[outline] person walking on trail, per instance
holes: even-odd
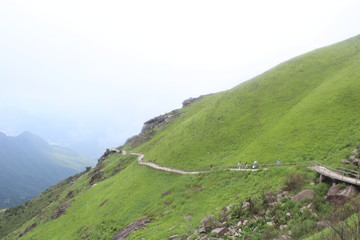
[[[254,161],[253,167],[251,168],[256,169],[257,169],[257,161]]]
[[[241,169],[241,162],[238,162],[238,169]]]
[[[244,166],[245,169],[249,168],[248,167],[247,161]]]
[[[277,165],[280,166],[280,160],[277,160]]]

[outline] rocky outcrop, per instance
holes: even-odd
[[[26,228],[25,231],[20,233],[19,236],[20,237],[24,236],[24,235],[33,229],[37,226],[37,223],[35,223],[31,225]]]
[[[55,210],[54,215],[53,213],[52,218],[52,219],[56,219],[58,218],[65,213],[67,209],[71,206],[72,202],[67,202],[60,204]]]
[[[350,161],[346,159],[343,159],[342,158],[341,163],[345,164],[349,165],[347,164],[352,164],[352,162],[350,162]]]
[[[116,234],[112,239],[113,240],[117,240],[126,239],[132,232],[137,230],[140,229],[144,228],[150,221],[149,219],[145,219],[143,220],[139,220],[128,225],[123,229]]]
[[[358,191],[354,186],[350,185],[344,188],[340,188],[341,185],[340,184],[336,184],[329,188],[329,189],[325,197],[326,199],[327,200],[334,204],[341,205],[355,197],[358,193]]]
[[[198,229],[187,238],[199,240],[204,239],[248,239],[255,232],[261,233],[263,237],[267,235],[267,239],[285,240],[294,238],[292,231],[293,226],[287,224],[302,214],[314,219],[319,219],[319,223],[314,223],[320,229],[327,227],[329,224],[319,217],[314,204],[307,201],[300,200],[314,198],[316,193],[312,190],[305,190],[291,197],[287,191],[270,192],[266,193],[260,198],[255,198],[247,199],[232,206],[228,206],[221,210],[218,215],[210,215],[203,218],[200,223]],[[269,239],[268,230],[271,229],[273,235]],[[351,192],[343,190],[343,194]],[[293,201],[299,202],[294,205]],[[257,237],[262,236],[257,234]],[[289,208],[290,205],[294,207]]]
[[[229,230],[228,228],[224,227],[220,228],[217,228],[211,231],[212,235],[213,234],[217,237],[221,237],[225,235]]]
[[[131,148],[137,147],[138,146],[144,143],[149,140],[160,130],[164,129],[168,124],[170,122],[180,115],[180,111],[176,110],[175,110],[171,112],[151,119],[145,122],[141,132],[139,135],[134,136],[130,138],[126,141],[125,145],[130,147]]]
[[[304,199],[312,199],[314,196],[314,191],[312,190],[304,190],[292,197],[290,198],[294,201],[300,201]]]
[[[157,132],[167,126],[167,124],[176,118],[181,114],[181,110],[174,110],[170,112],[151,119],[145,122],[141,132],[139,132],[141,133],[130,138],[125,142],[125,146],[129,146],[130,148],[134,148],[144,143],[152,138],[155,134]],[[206,95],[202,95],[196,98],[190,98],[183,101],[182,106],[184,108],[190,106],[193,102],[197,101],[206,96],[210,95],[212,94],[208,94]]]
[[[360,167],[360,146],[356,146],[354,150],[352,151],[350,156],[349,156],[345,159],[341,159],[341,163],[345,164],[349,165],[347,164],[352,164],[356,166]]]
[[[106,150],[103,155],[99,158],[98,162],[100,162],[104,160],[111,154],[116,153],[121,154],[126,153],[126,152],[117,148],[109,148],[111,149],[106,149]]]
[[[187,99],[182,102],[182,106],[183,108],[188,106],[192,104],[193,102],[197,101],[206,96],[212,95],[213,94],[208,94],[206,95],[202,95],[196,98],[191,98]]]

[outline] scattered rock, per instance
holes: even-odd
[[[282,236],[276,239],[277,240],[286,240],[291,239],[290,236],[286,235],[282,235]]]
[[[178,238],[180,236],[177,234],[175,235],[169,236],[168,239],[170,240]]]
[[[187,216],[186,217],[185,215],[184,220],[188,221],[192,219],[192,216],[190,215]]]
[[[236,229],[234,228],[228,228],[229,232],[229,233],[234,234],[236,234]]]
[[[358,194],[358,191],[354,186],[350,185],[345,188],[340,190],[339,186],[338,184],[329,188],[329,189],[326,195],[326,200],[327,200],[334,204],[341,205],[348,201],[354,197]]]
[[[204,236],[199,239],[200,240],[205,240],[209,238],[208,236]]]
[[[274,222],[270,221],[272,222],[269,222],[265,223],[269,226],[274,226],[275,225]]]
[[[350,161],[346,159],[342,159],[341,162],[341,163],[346,164],[352,164],[352,162],[350,162]]]
[[[282,230],[289,228],[288,227],[288,225],[280,225],[279,229]]]
[[[320,221],[316,223],[317,225],[317,226],[325,228],[325,227],[329,227],[331,224],[329,220],[324,220]]]
[[[243,201],[242,208],[244,209],[248,208],[250,206],[250,202],[246,201],[244,203]]]
[[[328,196],[332,196],[337,194],[339,190],[339,186],[337,184],[332,186],[331,186],[328,191],[326,195],[328,198]]]
[[[345,203],[349,201],[349,199],[343,196],[337,195],[334,195],[326,197],[326,200],[333,204],[338,205],[340,206],[345,204]]]
[[[350,185],[348,186],[344,189],[339,191],[337,195],[343,196],[348,198],[352,198],[358,194],[358,191],[354,186]]]
[[[214,219],[214,215],[212,214],[208,216],[207,216],[201,220],[200,224],[201,226],[205,226],[209,224],[208,223],[212,221]]]
[[[52,219],[56,219],[58,218],[66,212],[67,208],[69,208],[71,206],[72,202],[68,202],[64,203],[60,205],[56,208],[55,212],[52,216]]]
[[[211,231],[211,233],[216,235],[217,237],[221,237],[225,235],[225,233],[227,233],[229,231],[228,228],[224,227],[222,228],[217,228]]]
[[[357,166],[360,166],[360,159],[356,158],[357,159],[354,159],[352,163]]]
[[[315,207],[313,203],[309,203],[306,207],[310,210],[312,211],[315,210]]]
[[[70,190],[66,196],[68,198],[73,198],[74,196],[74,194],[72,190]]]
[[[312,199],[314,196],[314,191],[312,190],[304,190],[292,197],[291,196],[291,200],[296,201],[298,201],[309,198]]]
[[[267,204],[268,204],[278,201],[278,199],[282,198],[282,194],[280,193],[276,195],[272,192],[269,192],[265,194],[264,198],[264,202]]]
[[[198,230],[198,233],[206,233],[207,231],[205,226],[201,226]]]
[[[172,193],[173,192],[169,190],[169,191],[164,192],[161,196],[161,198],[163,198],[168,195]]]
[[[132,233],[132,232],[145,227],[150,221],[151,220],[145,219],[143,220],[139,220],[128,225],[123,229],[116,234],[112,239],[113,240],[119,240],[127,238],[130,233]]]

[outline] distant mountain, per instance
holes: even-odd
[[[0,131],[0,208],[7,208],[21,203],[37,195],[50,186],[63,179],[83,170],[85,167],[93,164],[93,162],[68,149],[58,146],[50,145],[43,139],[29,132],[25,132],[15,137],[9,137]]]

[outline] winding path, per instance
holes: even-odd
[[[198,174],[206,171],[187,171],[171,168],[161,166],[154,163],[147,162],[143,161],[144,155],[140,153],[131,153],[129,154],[138,156],[138,164],[141,165],[145,165],[152,168],[168,172],[171,172],[179,174]]]
[[[184,175],[185,174],[198,174],[212,171],[213,170],[195,171],[187,171],[173,168],[165,167],[159,165],[154,163],[148,162],[146,162],[142,159],[144,158],[144,154],[138,153],[129,153],[132,155],[138,156],[138,161],[137,161],[139,165],[144,165],[150,167],[154,169],[163,170],[161,171],[171,172]],[[243,171],[256,171],[259,169],[242,169],[232,168],[228,168],[224,170]]]
[[[342,170],[333,169],[322,166],[315,161],[311,162],[306,162],[310,170],[318,172],[320,175],[324,176],[340,181],[360,186],[360,172],[356,172],[356,178],[350,177],[350,174],[354,175],[354,171],[344,169]],[[161,166],[157,164],[149,162],[145,162],[143,159],[145,154],[139,153],[129,153],[138,157],[137,160],[138,164],[147,166],[151,168],[163,171],[170,172],[183,175],[188,174],[193,174],[191,175],[198,174],[212,171],[214,170],[193,171],[189,171]],[[240,171],[256,171],[259,169],[249,169],[229,168],[225,168],[221,170]],[[303,165],[305,162],[301,162],[299,163],[292,163],[289,165]],[[278,165],[266,165],[269,167],[280,166]],[[268,168],[262,168],[266,170]]]

